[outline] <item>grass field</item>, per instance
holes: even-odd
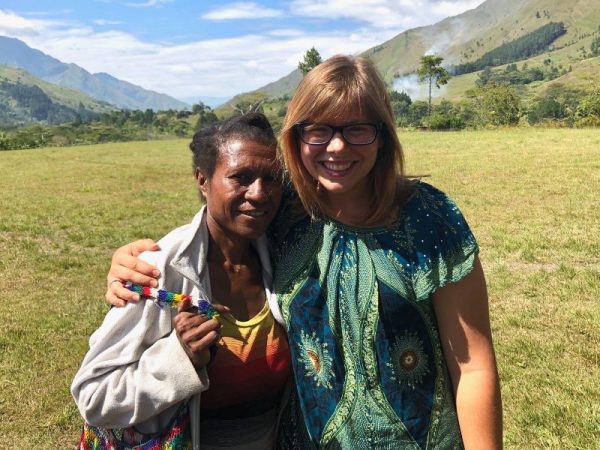
[[[510,130],[445,133],[401,132],[410,173],[430,173],[429,181],[449,193],[461,207],[481,245],[491,301],[492,322],[502,382],[506,449],[600,449],[600,132],[596,130],[554,130],[516,129]],[[99,324],[107,308],[103,301],[105,278],[112,249],[139,237],[158,238],[172,228],[188,221],[199,207],[186,142],[181,140],[0,152],[0,387],[0,449],[71,449],[77,440],[81,421],[68,389],[87,347],[87,338]]]

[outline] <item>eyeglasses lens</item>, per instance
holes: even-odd
[[[301,138],[305,143],[313,145],[323,145],[329,143],[337,131],[341,131],[343,137],[349,144],[358,145],[365,145],[374,142],[377,134],[377,127],[373,124],[356,124],[337,127],[321,124],[305,124],[301,126]]]

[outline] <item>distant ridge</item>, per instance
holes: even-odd
[[[80,91],[98,100],[103,101],[124,109],[146,109],[161,110],[174,109],[179,110],[189,108],[189,105],[170,96],[145,89],[114,77],[105,73],[92,74],[75,64],[66,64],[40,51],[27,46],[24,42],[14,38],[0,36],[0,64],[22,69],[39,78],[48,82]]]
[[[105,102],[99,101],[79,91],[49,83],[34,76],[24,70],[0,64],[0,127],[20,126],[24,124],[41,123],[56,124],[91,119],[99,114],[113,111],[115,107]]]

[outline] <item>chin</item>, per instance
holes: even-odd
[[[242,238],[254,240],[258,238],[263,235],[266,231],[268,227],[250,228],[245,227],[241,227],[234,232]]]

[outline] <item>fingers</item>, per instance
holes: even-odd
[[[109,285],[106,296],[107,301],[111,304],[118,306],[125,306],[126,303],[131,302],[138,302],[140,298],[139,294],[130,290],[124,286],[122,282],[114,282]],[[123,304],[121,305],[121,301]]]
[[[112,266],[107,276],[107,280],[111,280],[109,282],[115,279],[121,280],[123,283],[130,282],[134,284],[138,284],[143,286],[156,287],[158,286],[158,281],[154,278],[150,276],[142,274],[136,271],[123,266]]]
[[[107,290],[105,297],[107,303],[116,306],[124,306],[129,302],[137,302],[140,298],[139,294],[131,291],[115,280],[137,284],[144,286],[157,287],[158,283],[156,279],[160,276],[160,271],[154,266],[136,257],[144,251],[155,251],[160,249],[158,245],[151,239],[145,239],[133,242],[117,249],[113,255],[109,272],[107,276]]]
[[[184,299],[178,304],[178,313],[179,313],[190,310],[192,307],[192,303],[190,299],[188,298]],[[175,321],[179,315],[179,314],[177,315]]]
[[[106,293],[105,295],[105,299],[107,303],[113,306],[120,307],[126,306],[127,302],[127,300],[123,300],[118,297],[109,289]],[[132,301],[136,301],[134,300],[129,300]]]
[[[210,354],[209,347],[217,342],[220,338],[220,332],[221,324],[216,320],[207,318],[206,316],[191,312],[182,311],[178,313],[174,320],[175,328],[177,336],[184,350],[194,365],[199,368],[205,366],[210,360]],[[183,300],[179,306],[182,309],[187,306],[191,306],[191,302]]]
[[[116,268],[123,267],[132,271],[148,277],[156,278],[160,276],[160,271],[154,266],[132,255],[122,248],[114,252],[111,263],[111,271]]]
[[[212,304],[212,305],[216,311],[217,310],[220,313],[230,313],[230,308],[224,305],[216,304]]]
[[[194,351],[202,350],[208,346],[202,346],[198,347],[199,344],[205,343],[212,344],[218,336],[220,328],[221,327],[219,322],[213,319],[208,319],[205,317],[196,315],[196,318],[203,320],[199,321],[192,320],[186,321],[182,321],[176,329],[181,337],[182,342],[188,346]]]
[[[156,242],[151,239],[141,239],[143,240],[138,240],[131,243],[121,248],[128,247],[130,248],[132,256],[137,256],[145,251],[156,251],[161,249]]]
[[[197,339],[189,342],[188,345],[191,352],[195,357],[200,357],[204,359],[207,355],[210,359],[209,347],[214,344],[218,342],[220,335],[217,330],[210,330],[205,333]],[[206,352],[208,355],[203,354]],[[206,364],[207,360],[204,364]]]

